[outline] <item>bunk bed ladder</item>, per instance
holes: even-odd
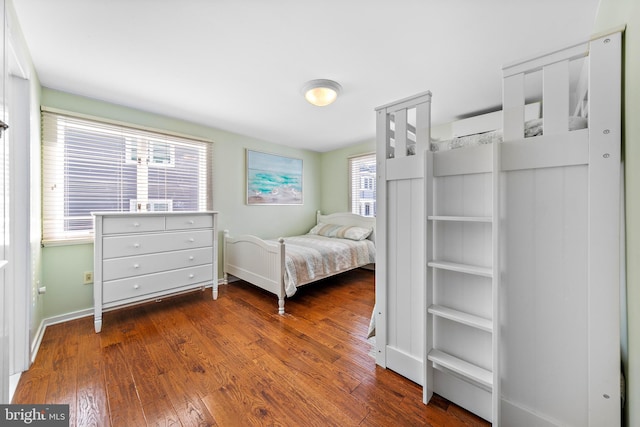
[[[496,223],[499,211],[497,206],[499,181],[495,172],[499,159],[499,143],[470,148],[463,153],[457,152],[456,162],[446,162],[451,152],[425,152],[425,206],[426,222],[425,233],[426,279],[425,302],[425,376],[423,397],[426,404],[436,393],[498,425],[499,401],[497,370],[498,343],[495,325],[497,321],[497,261],[498,227]],[[468,158],[461,160],[459,154],[469,154]],[[434,168],[434,155],[439,157]]]

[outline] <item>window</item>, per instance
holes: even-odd
[[[90,212],[159,211],[199,211],[212,209],[211,186],[212,143],[76,117],[55,112],[42,111],[43,159],[43,243],[58,241],[89,240],[93,235],[93,218]]]
[[[369,217],[376,217],[376,158],[375,154],[369,154],[366,155],[349,158],[350,191],[350,212]]]

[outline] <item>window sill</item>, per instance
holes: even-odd
[[[42,241],[41,244],[42,247],[53,247],[62,246],[77,245],[94,244],[94,237],[84,237],[86,238],[68,239],[52,240]]]

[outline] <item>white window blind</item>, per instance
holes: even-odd
[[[53,112],[42,111],[43,163],[43,243],[59,241],[84,240],[93,238],[93,218],[90,212],[173,211],[199,211],[212,209],[212,143],[109,123],[105,123]]]
[[[349,158],[350,194],[349,200],[350,204],[350,212],[364,216],[371,217],[376,217],[376,154],[367,154],[369,155],[358,156]]]

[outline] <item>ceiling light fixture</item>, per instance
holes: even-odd
[[[335,81],[324,79],[319,79],[315,80],[312,80],[304,84],[302,91],[306,100],[310,103],[316,106],[326,106],[334,102],[337,98],[342,89],[342,87]]]

